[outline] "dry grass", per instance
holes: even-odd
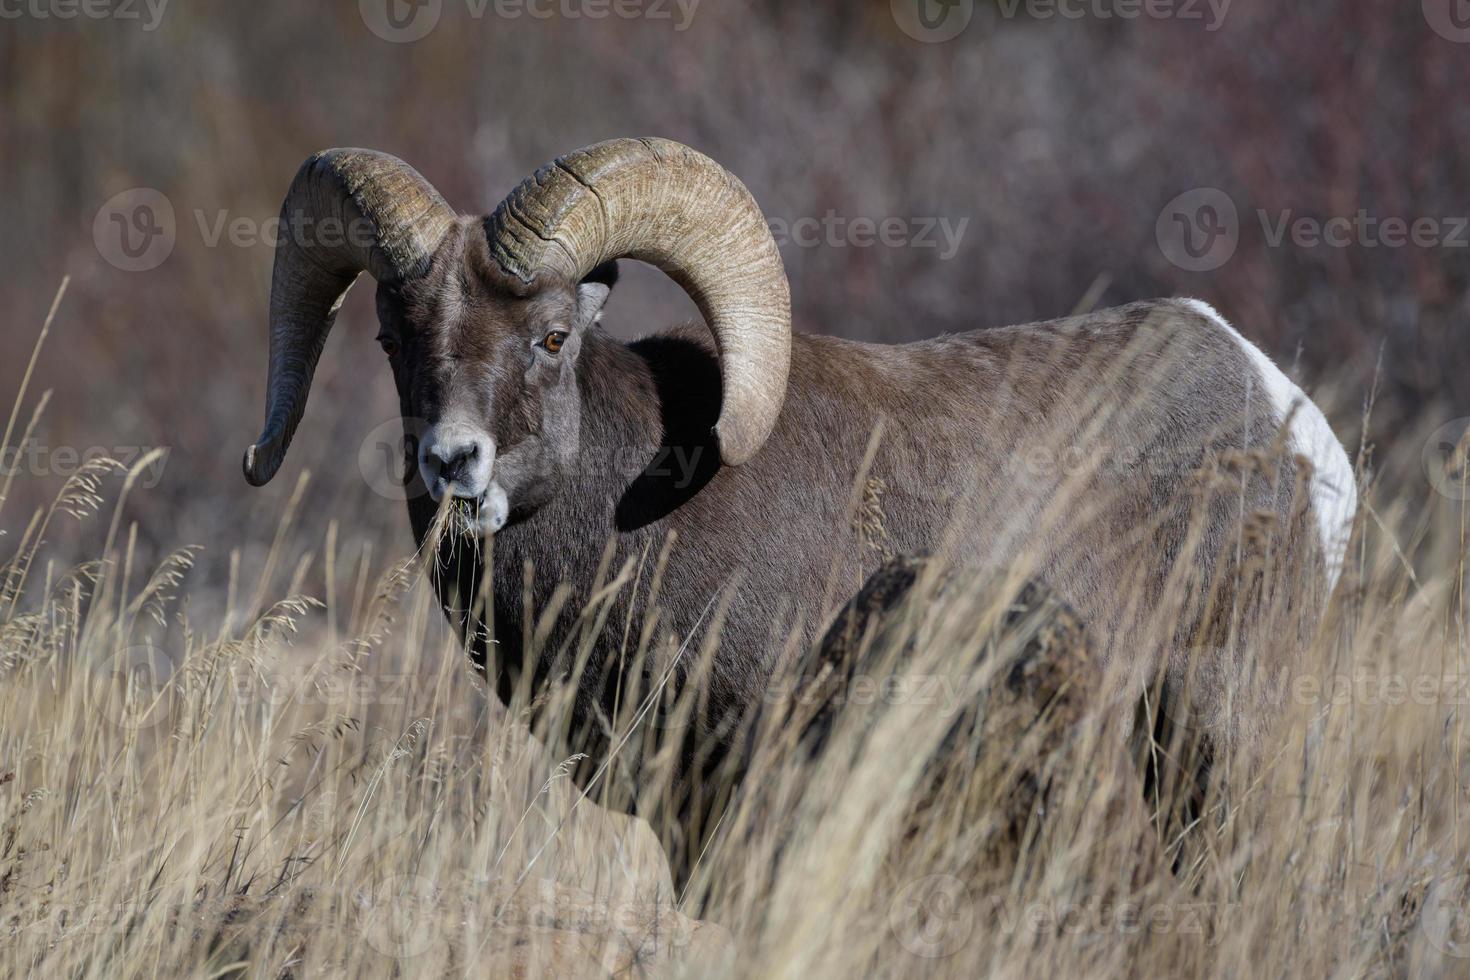
[[[502,712],[438,626],[439,611],[412,560],[383,569],[347,559],[330,531],[318,556],[281,570],[277,556],[293,525],[288,512],[260,582],[230,579],[226,613],[201,623],[189,615],[187,549],[148,569],[134,565],[136,529],[120,519],[132,479],[101,462],[74,477],[53,510],[8,521],[0,607],[0,971],[19,976],[503,975],[513,965],[579,962],[591,972],[686,970],[695,976],[1038,975],[1455,975],[1470,971],[1466,752],[1465,513],[1424,486],[1417,433],[1404,433],[1371,476],[1353,558],[1328,621],[1301,655],[1299,682],[1262,761],[1224,774],[1197,821],[1180,825],[1166,799],[1132,836],[1117,814],[1118,799],[1142,801],[1130,770],[1111,765],[1118,706],[1098,698],[1073,726],[1046,809],[1034,811],[1003,866],[985,860],[995,836],[984,815],[1010,800],[1009,747],[945,741],[956,712],[988,690],[997,665],[977,660],[975,639],[996,613],[981,597],[919,605],[886,657],[899,676],[949,679],[936,704],[916,694],[855,700],[839,715],[830,750],[813,770],[779,747],[756,762],[759,801],[732,809],[685,891],[676,894],[656,838],[643,823],[603,812],[627,794],[614,764],[586,797],[570,781],[576,746],[530,739],[524,702]],[[75,519],[109,528],[96,561],[69,570],[46,564],[47,528]],[[950,773],[914,824],[913,807],[942,751]],[[630,740],[679,714],[629,710]],[[320,563],[325,590],[309,597],[298,586]],[[31,416],[22,390],[13,433]],[[554,944],[588,936],[574,956]]]

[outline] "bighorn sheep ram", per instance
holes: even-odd
[[[1259,623],[1266,605],[1291,607],[1294,627],[1317,616],[1342,567],[1357,491],[1348,458],[1320,411],[1264,354],[1201,301],[1165,299],[1036,324],[981,330],[892,347],[792,332],[788,283],[768,224],[744,184],[706,156],[664,139],[615,139],[565,155],[524,181],[487,217],[459,216],[411,166],[377,151],[338,148],[312,156],[298,172],[283,205],[283,234],[273,264],[267,424],[243,460],[247,480],[261,486],[277,473],[304,409],[315,366],[346,291],[363,270],[375,277],[381,334],[411,436],[408,506],[416,539],[426,542],[447,497],[462,516],[438,545],[436,582],[443,605],[507,700],[523,674],[534,685],[564,666],[521,663],[531,608],[545,610],[559,582],[588,593],[614,541],[614,569],[628,556],[653,555],[617,600],[577,691],[575,717],[592,726],[614,697],[625,622],[642,623],[653,567],[664,552],[657,627],[676,637],[700,632],[722,595],[730,602],[704,696],[709,711],[736,712],[759,701],[788,635],[812,639],[827,614],[885,551],[936,553],[994,569],[1022,557],[1083,615],[1105,657],[1166,670],[1166,687],[1193,677],[1211,734],[1228,740],[1253,729],[1249,714],[1227,707],[1232,683],[1264,657],[1286,658],[1295,639]],[[696,302],[710,330],[684,327],[624,344],[598,326],[622,257],[645,261],[669,274]],[[1141,642],[1164,594],[1192,596],[1171,614],[1176,636],[1168,651]],[[879,515],[866,533],[852,515],[866,492]],[[558,650],[571,613],[553,621],[545,650]],[[1288,585],[1299,600],[1265,602]]]

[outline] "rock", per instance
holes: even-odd
[[[641,905],[608,905],[590,892],[544,879],[526,887],[504,905],[485,957],[489,975],[517,977],[555,977],[674,976],[686,971],[699,976],[733,953],[733,941],[728,932],[716,925],[690,919],[669,906]]]
[[[494,883],[484,891],[468,882],[447,887],[403,876],[367,889],[350,887],[346,893],[305,887],[274,897],[214,900],[177,910],[169,922],[171,936],[184,929],[197,949],[247,962],[257,947],[308,949],[339,969],[349,968],[356,959],[396,961],[411,973],[462,973],[511,978],[567,977],[572,978],[704,976],[730,962],[735,948],[731,935],[718,925],[692,919],[667,904],[610,901],[605,895],[550,879]],[[346,943],[323,941],[324,937],[346,938]]]
[[[1013,883],[1017,864],[1045,851],[1051,825],[1070,826],[1074,821],[1055,819],[1065,797],[1075,807],[1087,794],[1065,793],[1080,786],[1099,787],[1107,796],[1101,805],[1112,830],[1101,838],[1131,852],[1135,883],[1148,880],[1159,866],[1158,839],[1148,823],[1142,781],[1123,740],[1099,730],[1103,669],[1079,615],[1044,583],[1033,579],[1014,585],[983,580],[968,571],[929,575],[928,559],[894,558],[879,568],[838,614],[800,671],[802,696],[788,704],[785,724],[799,727],[801,750],[812,764],[820,765],[847,699],[841,696],[860,677],[884,679],[926,652],[923,619],[970,616],[976,626],[949,629],[944,642],[971,635],[979,646],[946,661],[931,660],[937,670],[963,670],[948,690],[962,700],[936,708],[954,713],[946,735],[927,759],[908,819],[910,829],[891,861],[902,867],[908,846],[920,842],[927,828],[964,828],[975,839],[969,878]],[[988,683],[974,685],[970,680],[988,670],[995,672]],[[1011,593],[1002,605],[996,602],[1004,589]]]

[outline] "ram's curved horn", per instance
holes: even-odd
[[[627,257],[647,262],[667,273],[694,299],[715,337],[721,360],[723,401],[717,428],[722,459],[732,465],[745,462],[759,450],[774,426],[785,395],[789,367],[791,325],[789,287],[777,247],[759,207],[741,182],[713,160],[683,145],[662,139],[615,139],[578,150],[543,167],[514,190],[487,220],[486,232],[492,254],[507,274],[531,287],[542,277],[577,282],[605,260]]]
[[[381,281],[398,281],[421,273],[456,216],[441,197],[412,167],[390,155],[363,149],[332,149],[314,155],[301,166],[282,205],[280,237],[275,254],[270,303],[270,348],[266,422],[259,440],[246,451],[243,465],[246,479],[256,487],[269,481],[279,468],[305,408],[315,367],[345,294],[363,270]]]

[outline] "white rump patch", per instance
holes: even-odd
[[[1311,503],[1318,527],[1329,590],[1335,587],[1342,570],[1352,522],[1357,506],[1357,492],[1354,472],[1346,452],[1317,405],[1258,347],[1243,336],[1214,309],[1200,300],[1184,299],[1179,302],[1216,323],[1234,339],[1254,364],[1278,426],[1291,417],[1288,443],[1290,451],[1307,459],[1312,465]]]

